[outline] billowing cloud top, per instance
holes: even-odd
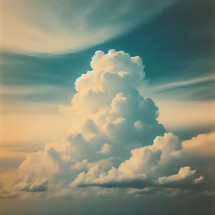
[[[120,35],[141,23],[146,21],[150,18],[158,13],[175,1],[175,0],[156,1],[148,0],[141,1],[137,0],[111,0],[107,1],[103,0],[93,0],[89,1],[79,0],[63,0],[59,1],[55,0],[6,0],[0,0],[1,26],[1,31],[0,48],[24,52],[37,53],[70,52],[78,51],[98,44]]]
[[[191,140],[181,142],[178,137],[171,133],[166,132],[165,128],[157,121],[158,109],[150,98],[144,98],[138,91],[144,84],[144,67],[139,57],[133,57],[122,51],[110,50],[107,54],[98,50],[93,57],[91,63],[92,70],[83,75],[76,80],[75,87],[77,93],[73,96],[70,106],[60,106],[61,111],[67,116],[71,126],[66,136],[60,137],[55,141],[46,144],[44,150],[33,153],[26,158],[17,171],[17,178],[11,185],[11,195],[25,193],[45,192],[49,195],[63,196],[61,197],[76,195],[99,194],[101,189],[115,188],[114,193],[123,187],[123,191],[131,195],[150,194],[156,195],[164,193],[175,194],[185,190],[193,195],[208,193],[213,194],[214,176],[211,172],[211,163],[215,162],[214,150],[204,150],[201,154],[201,148],[214,148],[214,133],[199,136]],[[93,191],[88,188],[97,187]],[[203,159],[199,163],[199,158]]]

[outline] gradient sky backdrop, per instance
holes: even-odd
[[[101,50],[105,53],[112,49],[142,58],[144,66],[145,80],[139,91],[145,98],[150,97],[159,109],[160,114],[158,120],[165,128],[167,132],[171,132],[178,136],[181,141],[185,141],[202,134],[208,134],[211,139],[206,147],[213,152],[203,162],[203,167],[196,164],[199,160],[193,162],[200,169],[205,167],[205,174],[209,176],[209,181],[214,179],[215,156],[214,143],[215,117],[214,113],[215,103],[215,13],[215,4],[213,0],[167,0],[163,1],[151,0],[84,1],[68,0],[40,0],[0,0],[0,94],[0,160],[1,188],[0,210],[4,214],[108,214],[209,214],[215,213],[214,200],[215,185],[213,183],[205,196],[199,193],[185,194],[169,196],[165,194],[144,194],[139,197],[132,195],[125,196],[126,188],[117,187],[119,194],[111,193],[114,188],[101,188],[106,195],[96,195],[90,198],[92,192],[101,192],[90,188],[85,188],[89,194],[75,194],[62,197],[46,194],[50,191],[32,193],[28,191],[26,196],[22,191],[12,192],[8,184],[16,183],[17,170],[27,155],[43,150],[47,143],[64,134],[70,125],[70,120],[58,110],[60,105],[69,106],[72,98],[75,93],[75,80],[91,69],[90,62],[96,51]]]

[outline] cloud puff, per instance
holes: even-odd
[[[77,92],[72,99],[72,106],[61,106],[61,111],[68,116],[72,120],[71,131],[69,141],[78,147],[85,146],[81,150],[85,157],[90,150],[94,158],[99,156],[94,153],[96,148],[101,149],[106,142],[111,148],[111,156],[122,156],[127,157],[131,149],[139,146],[151,144],[154,138],[158,135],[162,135],[165,131],[164,127],[157,122],[158,113],[158,109],[150,98],[145,99],[138,93],[138,88],[144,84],[144,75],[142,61],[139,57],[131,57],[123,51],[117,52],[111,49],[106,55],[101,51],[96,52],[91,62],[93,70],[86,73],[76,80],[75,88]],[[81,146],[80,141],[84,144]],[[121,75],[122,73],[127,75]]]
[[[111,149],[111,145],[107,143],[105,143],[102,147],[102,149],[96,153],[105,154],[109,152],[110,152]]]
[[[193,181],[194,185],[195,184],[201,183],[204,179],[204,177],[202,176],[198,177],[200,178],[195,178]]]
[[[184,167],[180,168],[179,172],[176,174],[169,176],[165,177],[167,176],[159,177],[158,179],[158,183],[161,184],[165,184],[172,183],[176,182],[183,181],[192,176],[196,173],[196,170],[191,170],[191,168],[187,166],[188,167]],[[197,182],[199,179],[200,178],[197,178],[193,180]]]
[[[47,187],[48,181],[45,179],[38,181],[40,180],[37,180],[33,182],[32,182],[30,178],[26,178],[25,180],[20,183],[16,184],[14,187],[15,190],[31,192],[42,192],[47,190]]]
[[[153,2],[149,0],[140,1],[136,0],[131,1],[129,0],[109,0],[108,2],[103,0],[98,1],[96,0],[87,1],[71,0],[51,1],[33,0],[19,0],[19,4],[15,1],[2,1],[0,12],[2,15],[0,47],[4,49],[15,50],[34,53],[46,53],[75,51],[79,51],[88,47],[93,46],[120,35],[141,23],[145,22],[152,17],[157,14],[165,8],[172,4],[176,0],[167,0],[160,2]]]
[[[112,167],[109,171],[105,172],[102,168],[99,168],[95,166],[91,167],[87,173],[83,172],[79,174],[77,178],[73,181],[71,185],[76,186],[90,186],[113,187],[126,187],[141,188],[151,186],[166,186],[171,187],[188,185],[192,185],[192,181],[196,184],[204,179],[201,175],[199,178],[195,178],[196,170],[192,170],[189,166],[184,167],[180,167],[183,163],[179,160],[182,159],[182,153],[179,138],[171,133],[165,133],[163,137],[159,136],[160,137],[155,138],[153,145],[138,148],[131,150],[131,158],[121,163],[118,168]],[[178,166],[174,164],[174,168],[171,168],[171,164],[174,162],[178,162]],[[176,174],[172,174],[178,169],[176,168],[180,168]],[[92,174],[96,168],[96,176]],[[170,176],[160,176],[166,173]]]
[[[158,121],[158,109],[150,98],[144,98],[138,91],[144,84],[144,67],[139,57],[133,57],[122,51],[110,50],[107,54],[98,50],[93,57],[91,63],[92,70],[83,75],[76,80],[75,87],[77,92],[73,97],[69,106],[60,106],[61,112],[65,114],[70,123],[70,127],[66,135],[46,144],[44,150],[28,155],[19,167],[16,181],[14,182],[13,189],[17,191],[36,192],[48,191],[54,195],[63,197],[75,195],[85,196],[90,189],[86,187],[97,187],[97,193],[106,193],[105,188],[139,188],[138,193],[145,193],[146,188],[159,193],[169,192],[176,193],[173,189],[190,189],[197,188],[203,193],[207,182],[207,191],[211,193],[212,178],[210,174],[211,168],[206,158],[203,166],[199,165],[198,157],[190,157],[191,152],[196,152],[188,148],[202,148],[211,146],[212,134],[204,136],[204,140],[195,145],[192,139],[186,142],[181,142],[178,137],[171,133],[167,133],[164,127]],[[211,157],[211,153],[204,153],[204,157]],[[200,134],[197,140],[203,140]],[[85,187],[82,191],[79,187]],[[206,164],[208,168],[204,168]]]
[[[193,137],[191,140],[183,141],[182,145],[183,147],[184,152],[189,155],[192,156],[200,158],[214,158],[215,156],[215,132],[213,132],[209,134],[201,134],[196,137]]]

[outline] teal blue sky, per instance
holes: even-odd
[[[113,48],[117,50],[123,50],[133,56],[140,56],[143,60],[145,67],[146,79],[149,79],[148,88],[156,86],[168,86],[153,93],[159,95],[159,99],[163,97],[174,98],[184,101],[214,101],[215,96],[214,85],[215,80],[214,75],[215,62],[214,64],[215,51],[214,28],[215,20],[213,11],[214,7],[214,3],[210,0],[204,1],[176,1],[169,6],[158,13],[147,21],[144,20],[134,27],[112,38],[101,44],[92,46],[80,51],[78,50],[71,53],[67,50],[61,50],[61,55],[57,52],[43,53],[28,52],[20,50],[2,50],[0,54],[1,56],[1,85],[9,87],[45,88],[48,86],[48,89],[38,91],[33,90],[23,94],[15,91],[9,94],[1,93],[1,100],[6,103],[13,101],[46,102],[58,104],[65,104],[70,102],[71,96],[75,93],[74,86],[75,79],[90,69],[90,60],[96,50],[102,50],[105,52]],[[96,21],[92,18],[93,25],[103,25]],[[108,19],[103,22],[111,26],[111,20]],[[133,7],[135,8],[139,7],[137,3]],[[135,11],[127,12],[131,15]],[[171,83],[178,83],[170,86]]]
[[[172,82],[196,79],[214,75],[214,58],[215,54],[214,49],[215,44],[214,39],[214,24],[213,2],[209,0],[205,1],[179,1],[158,14],[147,22],[138,26],[126,33],[102,44],[73,53],[60,54],[54,53],[45,54],[24,53],[26,54],[8,51],[1,51],[1,84],[9,86],[31,86],[52,85],[70,89],[74,88],[73,84],[76,78],[90,69],[89,65],[90,59],[96,50],[102,50],[106,52],[113,48],[117,50],[123,50],[133,56],[140,56],[143,60],[145,67],[146,77],[150,80],[149,84],[150,86]],[[214,82],[214,77],[210,79],[186,86],[174,88],[168,93],[177,94],[182,94],[185,90],[187,99],[202,100],[214,99],[214,95],[212,89]],[[22,99],[44,99],[51,100],[60,99],[58,95],[43,95],[32,95]]]
[[[215,118],[214,114],[215,96],[215,2],[211,0],[116,0],[105,1],[69,0],[30,0],[10,1],[0,0],[2,16],[0,34],[0,109],[0,163],[0,206],[4,215],[38,214],[78,214],[82,215],[113,214],[155,215],[160,214],[213,215],[215,211],[214,202],[215,195],[214,174],[215,157],[214,144]],[[145,78],[138,89],[141,96],[145,97],[143,111],[149,114],[151,128],[147,130],[149,143],[141,146],[147,147],[153,144],[152,139],[158,136],[164,137],[166,132],[171,132],[178,136],[170,137],[176,148],[174,156],[181,156],[185,152],[177,145],[179,141],[181,146],[187,142],[192,145],[196,137],[200,145],[204,139],[211,148],[211,153],[207,144],[198,158],[188,150],[191,155],[179,161],[175,161],[159,168],[157,181],[139,181],[138,177],[133,181],[129,178],[122,182],[113,180],[109,183],[91,182],[87,180],[87,170],[106,159],[113,162],[117,172],[120,165],[129,161],[132,147],[119,145],[114,149],[108,141],[112,141],[105,137],[104,147],[97,151],[79,146],[84,156],[70,167],[62,161],[61,151],[54,144],[64,144],[58,136],[62,135],[67,142],[75,142],[85,143],[82,134],[64,136],[74,117],[70,111],[71,99],[77,92],[75,88],[77,78],[91,70],[92,57],[96,58],[95,52],[101,50],[105,53],[116,53],[112,49],[125,52],[132,56],[138,56],[143,60]],[[38,171],[51,162],[43,163],[43,157],[37,157],[41,153],[47,153],[58,166],[60,172],[52,173],[51,182],[60,192],[49,190],[50,179],[40,178],[31,186],[31,176],[26,176],[23,182],[15,177],[23,164],[29,163]],[[82,175],[85,179],[72,190],[77,178],[69,172],[73,170],[78,175],[77,167],[87,165]],[[133,131],[123,133],[119,130],[120,143],[128,141]],[[89,132],[98,130],[92,119],[83,127]],[[184,182],[171,184],[171,179],[182,177],[184,173],[186,177]],[[136,108],[136,91],[132,91],[129,95]],[[135,141],[139,138],[148,139],[143,131],[132,143],[136,146],[140,146]],[[129,119],[138,118],[139,105],[133,112]],[[139,129],[142,125],[140,119],[133,124]],[[108,157],[108,150],[113,150],[113,157]],[[31,160],[38,162],[40,166],[33,165]],[[108,176],[109,172],[101,173],[100,178],[104,175]],[[200,181],[200,186],[195,188],[196,181]],[[127,189],[132,196],[126,196]],[[89,193],[99,192],[91,197]],[[192,174],[197,174],[196,179],[192,178]],[[151,161],[156,162],[156,154]],[[119,158],[114,156],[119,152]],[[178,175],[182,169],[182,176]],[[166,194],[171,190],[171,195]],[[188,185],[188,179],[192,181]],[[12,184],[13,189],[8,188]]]

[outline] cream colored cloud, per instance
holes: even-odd
[[[47,190],[47,185],[48,181],[46,179],[38,181],[39,180],[37,180],[32,183],[30,179],[31,178],[26,178],[25,180],[20,183],[15,185],[14,188],[15,190],[31,192],[42,192]]]
[[[196,170],[188,166],[182,167],[183,163],[183,154],[181,144],[177,136],[176,136],[171,133],[165,133],[163,137],[159,136],[155,138],[153,145],[151,145],[131,150],[131,157],[120,164],[118,168],[113,167],[110,169],[105,171],[99,164],[91,167],[87,173],[83,172],[79,174],[77,178],[70,184],[73,186],[83,186],[118,187],[129,187],[138,188],[149,187],[170,186],[168,187],[192,186],[193,182],[196,185],[203,180],[203,176],[196,177]],[[174,169],[170,166],[174,162],[178,162]],[[173,174],[177,168],[180,168],[176,174]],[[168,174],[168,176],[161,176],[164,174]],[[168,170],[169,166],[171,169]],[[152,192],[156,192],[155,190]]]
[[[75,89],[76,87],[77,92],[73,97],[71,101],[72,106],[60,106],[61,110],[67,117],[71,118],[72,121],[70,130],[73,138],[80,133],[86,141],[97,143],[100,146],[106,143],[102,141],[110,140],[109,144],[112,144],[113,153],[117,146],[119,148],[123,141],[125,145],[132,139],[138,143],[140,139],[145,136],[146,144],[152,141],[156,134],[162,134],[164,130],[163,126],[158,123],[156,119],[158,116],[158,111],[152,100],[141,97],[136,88],[144,83],[144,75],[142,61],[139,57],[131,57],[126,53],[122,51],[118,52],[111,50],[106,55],[101,51],[96,52],[96,53],[92,59],[91,65],[93,70],[86,73],[76,80]],[[139,120],[142,124],[142,129],[139,130],[134,127],[134,123]],[[128,75],[122,76],[118,74],[119,71],[124,71]],[[129,139],[124,138],[128,134],[130,135]],[[145,113],[150,112],[150,114]]]
[[[102,154],[108,154],[106,153],[110,152],[111,148],[111,145],[107,143],[105,143],[102,147],[100,151],[96,152]]]
[[[182,142],[183,150],[187,155],[202,158],[214,158],[215,156],[215,132],[211,132],[213,133],[205,134],[201,134],[196,137],[194,137],[190,140],[187,140]]]
[[[178,173],[170,176],[163,176],[158,178],[158,183],[161,184],[165,184],[172,183],[185,180],[190,177],[194,175],[196,172],[196,170],[191,170],[191,168],[187,166],[188,167],[181,167]],[[196,178],[195,180],[197,180]]]
[[[199,177],[194,179],[193,182],[195,184],[201,183],[204,179],[204,177],[202,176]]]
[[[139,146],[150,144],[157,135],[162,135],[165,130],[161,124],[156,120],[158,116],[158,109],[151,99],[144,99],[138,92],[136,88],[144,83],[144,75],[142,61],[139,57],[130,57],[130,55],[122,51],[118,52],[111,50],[106,54],[101,51],[96,52],[91,62],[92,70],[78,78],[75,84],[77,92],[72,98],[70,106],[61,106],[61,110],[67,117],[70,127],[66,137],[63,136],[45,145],[45,150],[28,155],[19,168],[19,185],[26,185],[25,181],[20,179],[29,177],[26,190],[31,191],[31,185],[34,181],[47,180],[49,189],[55,189],[55,183],[64,177],[65,181],[62,186],[71,183],[81,171],[86,170],[92,172],[101,166],[100,160],[108,159],[114,162],[122,161],[128,155],[130,150]],[[122,173],[118,174],[113,167],[112,174],[117,174],[119,179],[129,177],[129,172],[122,165],[120,168]],[[134,126],[137,121],[141,124],[140,129]],[[131,177],[136,179],[137,170]],[[141,179],[144,174],[140,174]]]
[[[45,144],[44,150],[29,154],[19,167],[17,171],[17,175],[11,187],[12,191],[21,192],[19,190],[36,193],[36,191],[43,192],[47,191],[48,195],[71,196],[73,191],[81,197],[87,193],[91,195],[89,187],[80,192],[79,186],[86,187],[93,186],[97,188],[96,191],[101,187],[112,188],[136,188],[153,187],[155,193],[166,187],[178,187],[181,191],[186,186],[191,192],[194,186],[201,192],[207,180],[213,180],[209,173],[210,167],[206,158],[204,161],[207,168],[198,164],[198,157],[194,158],[190,157],[178,137],[174,134],[165,132],[163,125],[159,123],[158,118],[159,117],[158,108],[150,98],[145,98],[139,93],[138,88],[145,84],[144,79],[145,75],[142,60],[138,57],[132,57],[128,54],[122,51],[111,50],[106,54],[101,51],[96,52],[91,62],[92,70],[78,78],[75,83],[76,93],[71,100],[71,105],[67,106],[61,105],[60,109],[66,117],[69,123],[69,127],[68,132]],[[208,183],[209,189],[212,183]],[[204,181],[200,177],[204,177]],[[165,192],[169,192],[167,188]]]

